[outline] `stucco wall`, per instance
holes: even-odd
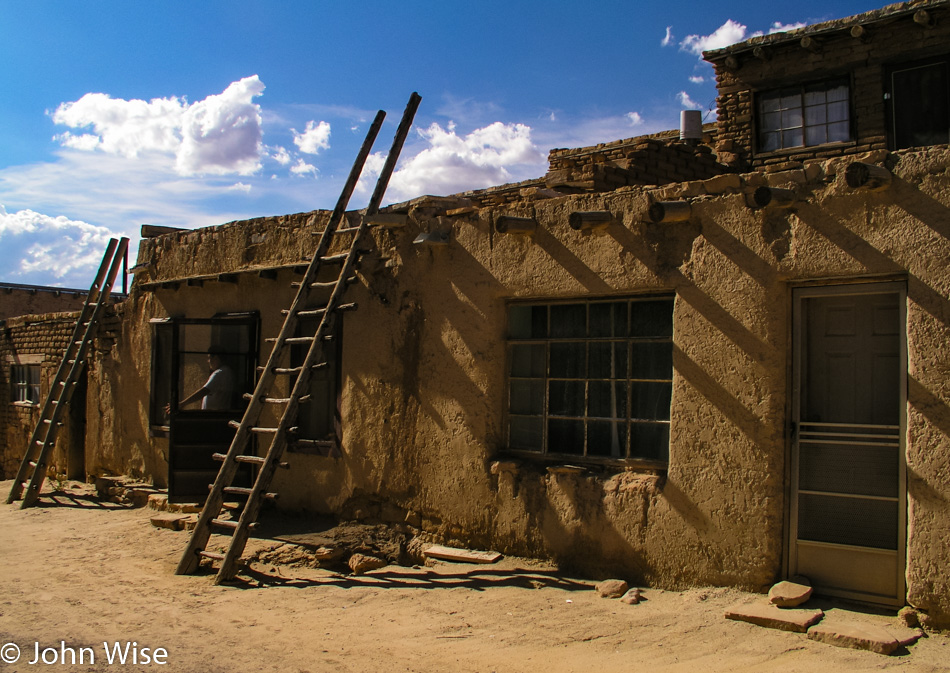
[[[810,163],[786,171],[724,176],[652,190],[629,188],[606,194],[544,199],[448,217],[434,209],[412,208],[406,229],[372,231],[372,248],[348,297],[360,306],[343,320],[342,457],[287,454],[293,469],[277,473],[282,507],[411,524],[452,543],[555,558],[566,566],[595,575],[617,574],[668,588],[707,583],[762,589],[782,574],[787,482],[791,288],[804,282],[904,279],[907,284],[908,389],[906,450],[909,514],[907,575],[909,600],[946,624],[950,615],[950,505],[950,352],[950,281],[945,272],[950,256],[950,152],[946,147],[863,157],[892,167],[896,178],[888,190],[873,193],[851,190],[842,179],[846,158]],[[506,299],[650,294],[675,292],[671,444],[668,470],[564,467],[504,455]],[[151,262],[124,309],[125,328],[108,364],[96,369],[102,419],[90,421],[89,436],[97,438],[96,461],[104,469],[150,475],[160,484],[167,475],[167,440],[148,436],[147,419],[151,328],[147,319],[162,316],[209,317],[217,312],[259,310],[264,336],[277,332],[279,309],[289,304],[294,273],[286,268],[272,281],[247,272],[232,282],[188,286],[185,277],[296,262],[313,245],[311,231],[321,224],[305,215],[239,223],[151,240],[142,246],[139,263]],[[792,209],[754,210],[746,206],[750,191],[765,184],[794,189],[799,198]],[[691,199],[693,214],[688,223],[652,224],[645,215],[652,199]],[[616,219],[603,236],[576,231],[567,225],[571,211],[609,210]],[[540,227],[532,237],[498,234],[492,223],[501,214],[535,217]],[[451,228],[453,240],[445,247],[413,245],[416,234],[431,227]]]

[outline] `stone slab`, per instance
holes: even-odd
[[[153,526],[173,530],[182,530],[185,524],[185,520],[189,518],[187,515],[169,514],[158,514],[150,517],[150,521]]]
[[[436,558],[444,560],[472,563],[480,563],[487,564],[494,563],[502,558],[502,554],[497,552],[485,551],[477,551],[448,547],[440,545],[432,545],[423,551],[423,555],[429,558]]]
[[[804,603],[811,597],[813,589],[809,586],[788,581],[783,581],[773,585],[768,594],[770,603],[779,607],[795,607]]]
[[[766,604],[753,603],[736,605],[726,610],[725,615],[726,619],[748,622],[760,626],[781,630],[803,633],[807,632],[809,627],[821,620],[824,615],[823,611],[819,609],[780,608]]]
[[[808,629],[808,638],[817,641],[844,648],[861,649],[887,655],[898,649],[902,645],[893,635],[883,628],[872,625],[861,624],[850,622],[841,622],[833,624],[818,624]]]

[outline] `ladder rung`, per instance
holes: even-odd
[[[28,463],[34,469],[40,464],[35,461],[30,460]]]
[[[263,466],[266,461],[265,458],[255,456],[239,455],[235,457],[235,462],[249,464],[253,464],[259,466]],[[218,453],[213,453],[212,458],[217,461],[222,462],[226,460],[227,456],[226,454]],[[285,469],[290,468],[289,463],[285,462],[278,463],[278,467]]]
[[[241,487],[227,487],[223,489],[225,494],[232,495],[237,495],[245,497],[250,497],[253,492],[253,488]],[[278,499],[279,494],[266,492],[260,495],[265,499],[274,500]]]
[[[291,368],[287,368],[275,367],[271,369],[271,373],[278,375],[290,375],[299,374],[302,368],[301,367]],[[258,366],[257,371],[262,373],[266,371],[266,367],[262,366]]]
[[[230,520],[212,519],[210,524],[214,525],[232,530],[236,530],[239,525],[239,521]]]
[[[210,552],[206,550],[198,550],[198,555],[202,557],[212,559],[212,560],[223,561],[225,558],[226,555],[214,552]]]
[[[261,434],[272,434],[277,432],[278,428],[256,427],[250,427],[249,430],[251,432]],[[236,429],[240,428],[240,422],[238,421],[232,420],[227,422],[229,426]]]
[[[276,404],[284,404],[289,403],[291,398],[278,398],[262,397],[260,398],[263,403]],[[254,395],[250,393],[245,393],[242,397],[247,400],[254,400]]]
[[[335,264],[344,262],[349,257],[349,253],[341,253],[339,254],[327,256],[320,258],[320,262],[328,264]]]
[[[301,310],[296,313],[297,317],[316,317],[322,315],[326,312],[327,308],[320,308],[318,309],[313,309]],[[290,310],[281,310],[281,313],[286,316],[290,314]]]
[[[336,233],[349,233],[356,232],[360,230],[360,226],[356,226],[354,227],[350,227],[340,228],[336,230]]]
[[[314,337],[291,337],[285,339],[285,343],[290,345],[308,343],[312,341]],[[268,338],[264,340],[268,343],[276,343],[278,340],[278,338]]]

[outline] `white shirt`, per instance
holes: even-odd
[[[208,393],[202,398],[201,410],[226,410],[232,407],[232,397],[234,389],[234,376],[230,369],[221,367],[212,372],[204,387]]]

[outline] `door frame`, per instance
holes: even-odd
[[[790,332],[791,356],[789,363],[789,431],[787,439],[787,454],[788,480],[786,486],[787,504],[783,562],[784,576],[789,577],[797,574],[797,523],[798,445],[799,426],[801,415],[802,372],[804,337],[803,300],[812,298],[896,293],[898,300],[899,340],[898,344],[899,368],[899,450],[898,481],[899,490],[896,595],[892,598],[841,589],[817,587],[822,594],[872,604],[899,607],[906,604],[907,523],[908,519],[906,455],[907,417],[907,282],[893,278],[885,280],[857,279],[851,281],[845,280],[832,284],[795,286],[791,288]]]

